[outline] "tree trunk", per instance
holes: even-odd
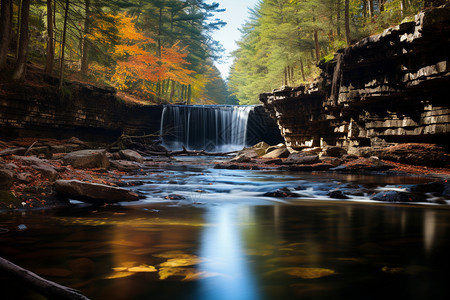
[[[369,0],[369,16],[372,17],[374,16],[374,5],[373,0]]]
[[[318,36],[318,31],[316,28],[314,31],[315,53],[316,55],[316,61],[318,62],[320,59],[320,52]]]
[[[190,83],[188,86],[187,95],[187,104],[190,105],[191,103],[191,101],[192,91]]]
[[[367,0],[363,0],[363,13],[364,19],[366,19],[368,15],[367,12]]]
[[[350,23],[349,6],[349,0],[345,0],[345,33],[346,37],[347,45],[350,45],[351,44],[350,27]]]
[[[12,15],[12,0],[2,0],[1,3],[0,27],[0,70],[5,69],[7,62],[7,58],[10,42],[11,35]]]
[[[60,65],[59,84],[59,88],[60,92],[63,86],[64,64],[65,43],[66,39],[67,24],[68,16],[69,4],[70,6],[69,0],[66,0],[65,9],[63,32],[61,44],[61,54]]]
[[[54,56],[54,42],[53,21],[53,11],[52,2],[51,0],[47,0],[47,35],[48,35],[47,39],[46,60],[45,73],[47,74],[51,74],[53,70]]]
[[[22,6],[20,16],[20,35],[18,48],[17,59],[16,67],[14,71],[13,78],[15,80],[23,80],[25,77],[27,56],[29,40],[29,30],[28,26],[30,5],[31,0],[22,0]]]
[[[303,59],[301,57],[300,59],[300,63],[302,78],[305,83],[306,81],[304,69]]]
[[[169,80],[169,84],[171,81],[171,85],[169,99],[169,103],[172,103],[175,91],[175,81],[171,80]]]
[[[83,300],[89,300],[86,296],[82,295],[79,291],[63,286],[51,281],[45,279],[5,259],[0,257],[0,270],[8,276],[19,280],[27,286],[50,299]]]
[[[85,12],[84,29],[83,34],[82,51],[81,66],[80,70],[82,75],[87,75],[88,71],[88,62],[89,40],[87,36],[88,36],[90,29],[90,0],[85,0]]]
[[[338,39],[341,35],[341,29],[340,25],[341,21],[341,0],[337,0],[337,18],[336,22],[337,28],[337,33]]]
[[[380,12],[383,12],[384,10],[385,0],[379,0],[379,4]]]

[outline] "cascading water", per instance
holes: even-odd
[[[246,146],[247,126],[249,113],[253,110],[253,106],[206,105],[205,105],[166,105],[163,110],[161,118],[160,133],[163,140],[163,144],[170,150],[181,150],[183,145],[189,150],[224,151],[230,151],[239,150]]]

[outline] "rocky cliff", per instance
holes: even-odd
[[[111,142],[123,133],[134,134],[146,134],[158,132],[162,106],[148,106],[126,103],[117,97],[114,89],[106,88],[101,88],[86,84],[74,83],[69,84],[65,90],[66,96],[60,97],[53,85],[43,86],[37,86],[29,83],[15,86],[11,85],[3,85],[0,95],[0,137],[7,138],[25,137],[68,138],[75,136],[88,141]]]
[[[373,146],[384,146],[404,142],[432,142],[448,147],[450,142],[450,104],[448,90],[450,83],[450,4],[440,7],[427,10],[416,15],[414,21],[404,23],[386,30],[382,33],[364,39],[352,46],[338,51],[332,61],[320,63],[322,74],[319,81],[311,85],[294,88],[286,87],[261,95],[260,99],[264,106],[277,121],[288,146],[295,148],[324,144],[348,147]]]

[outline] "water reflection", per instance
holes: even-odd
[[[217,274],[217,276],[201,281],[198,294],[194,299],[203,300],[209,299],[224,300],[245,300],[260,299],[257,286],[257,282],[249,267],[249,263],[245,253],[242,237],[243,235],[243,226],[251,226],[253,219],[251,211],[252,207],[241,207],[228,205],[221,207],[215,207],[208,209],[206,214],[207,222],[216,225],[206,228],[203,232],[201,240],[200,252],[200,256],[207,261],[199,265],[200,270],[209,273]]]

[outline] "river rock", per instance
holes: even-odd
[[[62,158],[64,163],[72,165],[72,167],[80,169],[91,168],[109,168],[109,161],[106,155],[106,150],[80,150],[73,152],[69,153]]]
[[[254,150],[258,155],[259,156],[263,156],[266,152],[267,148],[268,148],[271,146],[263,141],[252,146],[250,149]]]
[[[229,161],[234,162],[250,162],[254,159],[260,156],[258,154],[255,150],[251,149],[245,149],[241,151],[240,151],[238,155]]]
[[[84,182],[77,180],[57,180],[55,184],[55,190],[58,195],[88,202],[105,203],[112,203],[134,201],[139,200],[139,195],[131,191],[124,189],[101,184]]]
[[[344,155],[348,153],[347,152],[345,149],[338,147],[327,147],[323,152],[324,155],[333,157],[340,158]]]
[[[287,148],[285,144],[281,143],[280,143],[276,145],[270,146],[265,150],[265,154],[269,153],[275,150],[283,148]]]
[[[289,150],[285,147],[282,147],[269,152],[262,156],[262,158],[287,158],[290,154]]]
[[[300,164],[298,165],[305,164],[313,164],[321,162],[318,155],[311,155],[300,152],[297,153],[294,153],[290,154],[286,160],[285,159],[284,164],[289,164],[287,165],[294,164]]]
[[[444,192],[445,188],[445,182],[443,181],[435,181],[437,182],[433,182],[424,184],[419,184],[414,186],[409,189],[413,192],[430,193],[434,193],[440,195]]]
[[[342,191],[338,190],[333,190],[335,191],[330,191],[328,194],[328,195],[330,198],[341,199],[349,199],[349,197],[344,194],[343,193]]]
[[[137,170],[141,168],[141,165],[134,161],[122,160],[110,160],[110,164],[111,168],[117,169],[117,170],[125,172]]]
[[[13,182],[14,174],[11,170],[4,169],[0,169],[0,190],[5,189],[9,189],[11,186]]]
[[[41,165],[32,165],[32,168],[38,171],[46,178],[50,181],[52,182],[56,180],[59,176],[58,172],[52,167],[44,164],[39,164]]]
[[[371,197],[372,200],[388,202],[425,202],[426,200],[425,196],[419,194],[415,194],[406,192],[394,191],[383,191],[385,192],[380,192]]]
[[[133,150],[127,149],[125,150],[121,150],[119,151],[119,155],[124,159],[126,160],[133,161],[140,163],[143,163],[144,159],[139,153]]]
[[[375,157],[372,157],[368,158],[361,158],[354,160],[351,161],[339,166],[331,169],[331,170],[336,171],[354,172],[365,171],[381,171],[388,170],[394,167],[394,166],[385,163],[380,160],[379,158]]]
[[[297,197],[301,195],[294,192],[293,192],[288,188],[282,188],[272,192],[267,192],[262,195],[268,197],[280,198]]]

